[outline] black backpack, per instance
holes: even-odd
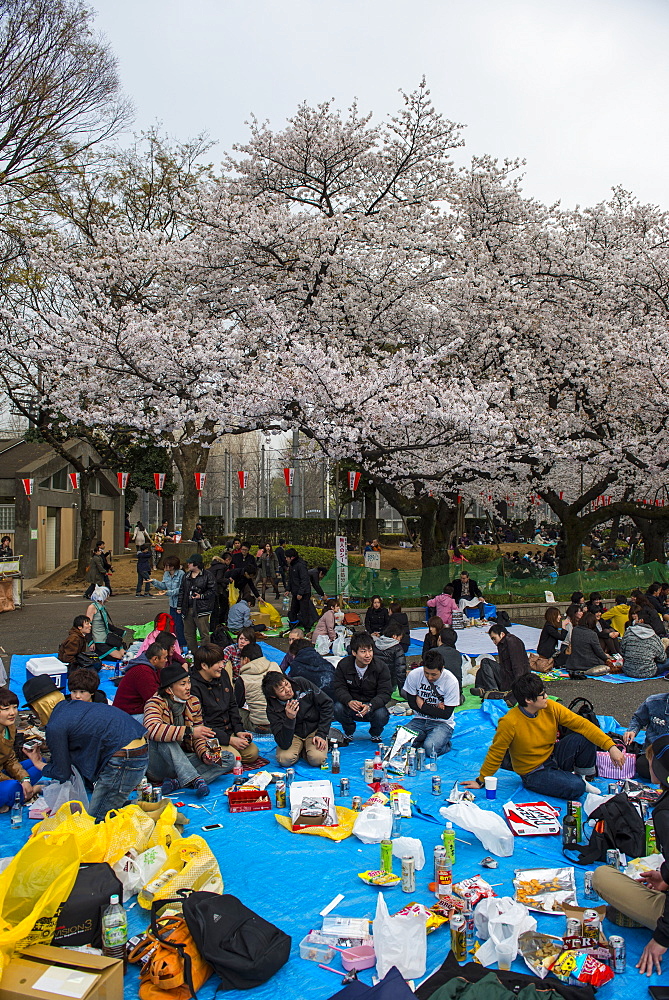
[[[579,845],[572,848],[565,848],[564,852],[567,857],[582,865],[589,865],[599,861],[606,862],[606,853],[608,849],[615,848],[622,852],[629,858],[643,857],[645,853],[645,824],[636,808],[631,803],[626,793],[622,792],[607,800],[590,814],[589,819],[594,820],[596,824],[603,823],[603,831],[598,831],[596,826],[587,845]],[[572,859],[569,851],[579,852],[579,857]]]
[[[598,721],[592,702],[584,697],[578,696],[572,700],[567,707],[569,711],[584,718],[598,728],[601,728]],[[559,726],[560,737],[561,737],[572,731],[565,726]]]
[[[103,908],[109,904],[110,897],[115,894],[123,899],[123,888],[121,882],[107,862],[81,864],[73,887],[66,901],[62,903],[57,916],[57,922],[52,944],[64,947],[88,945],[98,948],[102,947],[101,926],[101,913]]]
[[[291,937],[249,909],[236,896],[196,890],[183,900],[183,915],[194,942],[203,959],[211,965],[225,989],[251,989],[267,981],[288,961],[291,947]]]

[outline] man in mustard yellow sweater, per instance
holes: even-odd
[[[509,750],[513,771],[520,776],[525,788],[538,794],[567,799],[578,799],[585,791],[585,778],[595,775],[596,748],[607,750],[615,766],[622,767],[623,754],[602,730],[562,705],[547,698],[543,682],[536,674],[528,673],[518,678],[511,687],[518,704],[500,719],[494,739],[476,779],[461,783],[467,788],[483,788],[485,777],[495,774]],[[559,725],[567,726],[571,731],[556,743]]]

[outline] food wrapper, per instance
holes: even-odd
[[[532,973],[542,979],[544,979],[563,950],[562,939],[533,931],[521,933],[518,940],[520,954]]]
[[[450,895],[444,895],[430,908],[430,911],[437,915],[442,916],[448,919],[455,913],[459,913],[463,911],[464,907],[464,900],[455,897]]]
[[[551,971],[560,979],[565,982],[572,982],[590,985],[596,989],[614,978],[614,972],[610,967],[590,955],[572,951],[566,951],[561,954],[555,962]]]
[[[375,805],[379,805],[384,806],[388,801],[388,797],[383,793],[379,791],[376,791],[364,802],[363,807],[364,808]]]
[[[401,882],[401,877],[385,870],[369,870],[358,874],[358,877],[362,879],[366,884],[373,885],[382,888],[395,886]]]
[[[472,905],[476,906],[481,899],[496,896],[496,894],[488,882],[479,875],[463,880],[453,886],[453,891],[461,897],[466,890],[475,894],[472,899]]]
[[[662,854],[653,854],[645,857],[629,860],[625,872],[628,876],[634,879],[638,879],[639,875],[643,872],[651,870],[659,870],[664,858]]]
[[[435,908],[427,908],[424,904],[416,902],[411,902],[398,911],[394,916],[407,915],[411,913],[415,913],[426,916],[426,933],[429,934],[444,924],[448,922],[448,916],[435,912]]]
[[[515,899],[532,910],[549,913],[563,913],[562,904],[576,905],[576,889],[574,875],[574,868],[569,868],[546,868],[522,870],[516,870],[514,878]]]

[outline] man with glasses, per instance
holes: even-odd
[[[521,675],[511,687],[518,704],[499,720],[492,744],[488,751],[477,778],[461,783],[468,788],[483,788],[485,777],[494,775],[502,765],[508,750],[511,770],[519,775],[525,788],[537,794],[570,800],[580,798],[586,790],[586,778],[594,777],[597,748],[607,751],[615,767],[622,767],[624,756],[609,737],[598,727],[560,704],[547,698],[543,682],[535,673]],[[570,730],[558,741],[559,726]]]

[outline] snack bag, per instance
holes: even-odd
[[[471,878],[463,880],[453,886],[453,891],[462,897],[465,891],[473,892],[472,905],[475,906],[484,898],[494,897],[496,894],[490,884],[478,875]]]

